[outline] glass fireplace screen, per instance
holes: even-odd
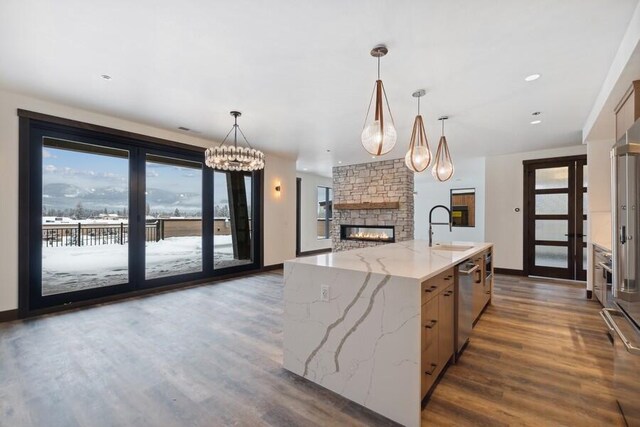
[[[341,240],[359,240],[364,241],[387,242],[395,242],[394,226],[371,226],[341,225]]]

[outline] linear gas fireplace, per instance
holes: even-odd
[[[341,240],[352,240],[374,242],[380,242],[391,243],[395,242],[394,226],[378,226],[356,225],[341,225]]]

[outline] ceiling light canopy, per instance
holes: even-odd
[[[389,52],[385,45],[377,45],[370,52],[373,57],[377,58],[378,64],[378,77],[374,85],[361,136],[361,141],[366,151],[373,155],[378,156],[383,155],[392,150],[395,145],[397,138],[397,133],[382,80],[380,78],[380,58],[386,55]],[[371,110],[371,105],[375,95],[375,110],[370,122],[368,122]],[[385,106],[389,116],[385,118]]]
[[[205,161],[206,165],[215,169],[229,171],[253,171],[263,169],[265,164],[264,159],[264,153],[251,147],[251,146],[237,123],[237,119],[242,114],[236,110],[229,113],[234,117],[234,124],[231,130],[227,134],[222,142],[216,147],[208,148],[205,152]],[[237,140],[238,130],[248,146],[248,148],[238,147]],[[232,131],[234,134],[234,146],[224,144]]]
[[[444,123],[448,118],[447,116],[443,116],[438,119],[442,124],[442,134],[438,146],[436,154],[435,163],[432,169],[432,176],[442,182],[449,180],[454,175],[454,167],[444,132]]]
[[[536,80],[540,78],[541,76],[541,74],[539,74],[536,73],[534,74],[529,75],[523,79],[527,82],[531,82]]]
[[[405,156],[405,164],[412,172],[422,172],[428,168],[431,162],[431,155],[422,116],[420,114],[420,98],[426,94],[426,90],[418,90],[411,95],[416,98],[418,106],[417,110],[417,114],[414,121],[413,128],[408,151]]]

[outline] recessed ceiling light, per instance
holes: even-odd
[[[110,75],[104,74],[100,76],[102,77],[101,78],[105,80],[110,80],[113,78]]]
[[[539,74],[532,74],[528,76],[523,79],[527,82],[531,82],[536,80],[540,78],[542,76]]]
[[[372,159],[375,159],[376,157],[377,156],[372,156]]]
[[[530,122],[532,125],[536,125],[541,123],[543,121],[539,120],[535,120]]]
[[[307,171],[309,169],[307,168],[303,168],[303,171]]]
[[[342,164],[342,161],[338,161],[338,164]]]

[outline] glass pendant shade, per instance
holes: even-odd
[[[431,155],[425,130],[423,120],[421,115],[417,115],[414,122],[412,134],[410,141],[409,149],[405,156],[405,164],[412,172],[422,172],[428,168],[431,162]]]
[[[264,153],[259,150],[252,148],[237,123],[237,119],[242,113],[233,110],[230,114],[235,118],[234,124],[232,128],[219,146],[210,148],[205,151],[205,161],[206,165],[214,169],[228,171],[252,171],[264,169],[265,164],[264,157]],[[238,147],[237,140],[237,132],[239,131],[249,147]],[[234,134],[234,145],[225,145],[226,140],[233,130]]]
[[[366,151],[373,155],[378,156],[386,154],[393,149],[397,140],[397,134],[386,97],[383,83],[381,80],[377,80],[374,87],[375,95],[375,111],[372,122],[365,123],[361,136],[362,144]],[[385,104],[389,117],[385,118],[384,110]],[[367,114],[368,119],[371,106],[370,104]]]
[[[454,167],[449,150],[447,141],[444,135],[440,139],[436,154],[435,163],[432,169],[432,176],[442,182],[449,180],[454,175]]]

